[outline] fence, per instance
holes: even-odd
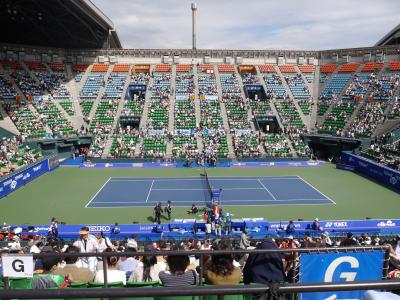
[[[209,256],[221,254],[232,254],[271,253],[290,254],[294,256],[303,253],[324,253],[382,251],[385,253],[384,258],[382,279],[386,279],[389,266],[389,246],[370,246],[366,247],[352,247],[318,248],[276,249],[262,249],[218,251],[209,250],[189,251],[171,251],[167,250],[159,251],[137,252],[77,253],[47,253],[33,254],[33,258],[52,257],[97,257],[102,259],[104,273],[104,286],[100,289],[62,289],[40,290],[9,290],[9,278],[3,277],[4,286],[4,290],[0,290],[0,299],[36,299],[59,298],[80,298],[97,297],[101,298],[132,297],[195,296],[217,295],[219,299],[224,299],[224,295],[251,295],[265,293],[271,289],[271,285],[255,284],[257,285],[212,286],[203,286],[203,280],[199,280],[199,287],[149,288],[108,288],[107,269],[106,258],[111,256],[124,257],[144,256],[195,255],[200,257],[200,278],[204,278],[204,266],[205,256]],[[292,283],[284,283],[273,286],[274,290],[280,293],[287,294],[292,294],[305,292],[359,290],[378,289],[393,290],[400,289],[400,281],[393,280],[389,281],[376,281],[333,283],[302,284],[296,283],[297,279],[296,272],[292,272],[293,276],[288,281]],[[299,268],[296,265],[296,260],[293,260],[293,268]]]

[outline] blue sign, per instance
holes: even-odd
[[[400,172],[373,161],[351,153],[352,152],[342,152],[341,158],[344,163],[348,165],[354,166],[356,172],[358,172],[373,178],[377,180],[398,190],[400,190]]]
[[[46,159],[29,167],[10,176],[0,182],[0,198],[4,197],[39,176],[49,171],[48,159]]]
[[[384,252],[378,251],[373,252],[367,252],[357,253],[353,252],[347,253],[334,253],[300,254],[300,283],[343,282],[359,281],[372,280],[381,280],[383,272]],[[347,291],[343,292],[329,292],[307,293],[301,294],[299,299],[304,300],[310,300],[333,299],[337,300],[344,299],[361,299],[365,291]]]

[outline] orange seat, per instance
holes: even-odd
[[[17,69],[21,66],[20,65],[18,61],[1,61],[0,64],[4,67],[13,69]]]
[[[42,70],[46,70],[45,66],[40,62],[34,61],[26,61],[25,63],[30,70],[35,70],[39,71]]]
[[[203,64],[205,65],[201,65],[196,68],[199,70],[200,70],[204,71],[208,73],[213,73],[214,71],[214,66],[211,64]]]
[[[264,65],[259,65],[260,72],[263,73],[276,73],[276,70],[274,65],[266,64],[262,64]]]
[[[87,70],[88,66],[87,64],[73,64],[72,67],[73,71],[77,71],[84,72]]]
[[[372,72],[377,69],[379,70],[382,69],[383,65],[382,63],[369,62],[367,63],[363,66],[362,72]]]
[[[337,64],[326,64],[321,66],[321,73],[331,73],[335,72],[335,71],[337,68]]]
[[[315,68],[314,65],[301,65],[300,64],[299,69],[302,73],[313,73]]]
[[[388,64],[388,68],[392,71],[400,71],[400,61],[393,61]]]
[[[294,65],[279,65],[279,68],[282,73],[296,73],[296,70]]]
[[[351,73],[356,72],[356,71],[360,65],[361,64],[355,63],[350,63],[342,65],[338,72],[341,73]]]
[[[65,67],[66,66],[62,63],[50,63],[48,64],[51,69],[53,70],[60,71],[64,71]]]
[[[230,64],[222,64],[218,65],[218,71],[222,73],[234,73],[235,71],[234,66]]]
[[[188,64],[178,64],[176,67],[176,72],[180,73],[183,72],[190,72],[188,71],[192,70],[192,65]]]
[[[157,64],[156,67],[156,72],[171,72],[171,65],[167,64]]]
[[[113,71],[111,72],[122,72],[126,73],[129,72],[130,66],[129,64],[115,64],[113,68]]]
[[[107,64],[94,64],[92,70],[92,72],[99,73],[104,73],[108,71],[109,65]]]

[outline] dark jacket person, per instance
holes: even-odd
[[[285,279],[284,266],[283,268],[282,255],[279,253],[254,253],[250,254],[243,270],[244,284],[257,283],[264,284],[272,282],[283,282]],[[259,245],[256,249],[277,249],[277,248],[273,241],[268,238]]]

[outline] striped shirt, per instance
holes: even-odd
[[[187,270],[183,273],[177,273],[173,274],[167,271],[161,271],[159,274],[160,281],[161,281],[163,286],[169,287],[184,286],[197,285],[198,281],[198,276],[195,270]]]

